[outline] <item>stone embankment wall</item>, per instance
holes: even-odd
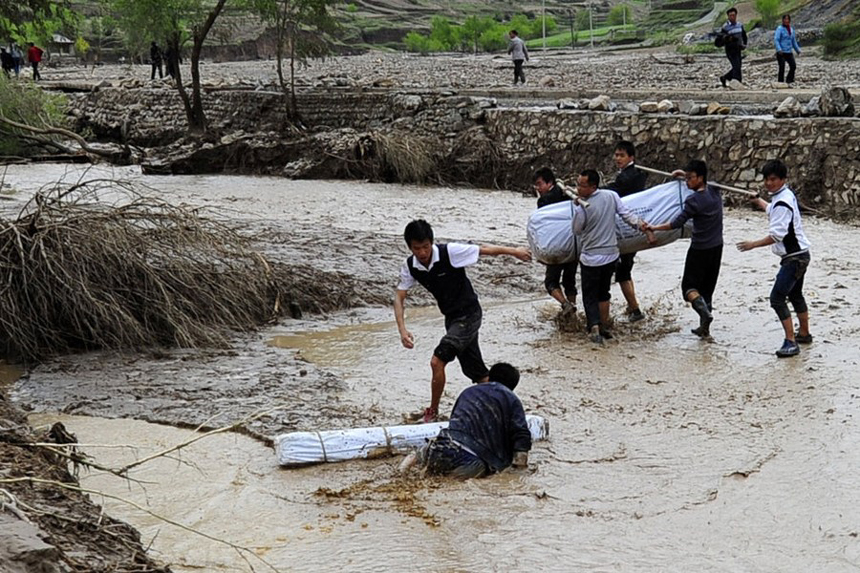
[[[703,159],[708,163],[711,179],[725,184],[756,190],[761,189],[759,169],[767,159],[780,158],[789,166],[791,183],[809,206],[817,205],[840,212],[846,206],[856,211],[860,206],[860,119],[822,118],[783,119],[718,116],[650,115],[622,112],[555,111],[495,109],[488,111],[485,127],[491,139],[497,141],[506,157],[532,156],[536,167],[541,158],[547,158],[560,173],[572,172],[588,166],[597,166],[614,173],[607,161],[618,139],[628,139],[636,144],[639,163],[666,171],[681,168],[691,158]]]
[[[807,205],[819,208],[823,213],[860,212],[860,119],[822,118],[773,119],[769,117],[715,116],[562,110],[549,107],[498,107],[493,99],[442,93],[403,93],[333,88],[299,93],[299,106],[308,124],[325,129],[385,130],[440,139],[448,150],[463,150],[455,144],[463,134],[474,138],[476,125],[499,152],[497,164],[505,167],[491,180],[511,188],[527,189],[533,169],[550,164],[560,175],[570,175],[590,166],[613,174],[612,153],[617,139],[629,139],[637,144],[641,164],[668,171],[682,166],[690,158],[706,159],[714,181],[754,189],[760,188],[757,171],[767,159],[782,158],[790,167],[792,184]],[[73,112],[79,129],[88,128],[99,138],[145,146],[165,145],[184,135],[185,118],[181,102],[175,91],[164,89],[134,89],[110,88],[73,98]],[[270,91],[224,90],[204,94],[209,124],[222,133],[282,132],[285,124],[280,95]]]

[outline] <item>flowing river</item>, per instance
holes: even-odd
[[[398,424],[404,414],[424,408],[429,396],[429,358],[444,325],[434,306],[410,306],[406,317],[417,342],[415,350],[402,349],[390,308],[376,306],[283,322],[237,338],[227,350],[85,354],[46,362],[12,385],[12,398],[33,411],[30,422],[36,426],[62,421],[99,465],[116,468],[193,438],[195,426],[220,427],[255,409],[274,405],[282,409],[242,433],[221,433],[138,467],[128,481],[94,470],[80,474],[82,486],[114,497],[92,496],[109,514],[134,524],[153,553],[178,572],[268,570],[260,557],[279,571],[365,571],[418,569],[436,571],[860,571],[860,390],[857,383],[860,322],[855,294],[860,286],[860,234],[854,226],[805,217],[813,255],[806,283],[814,342],[795,359],[779,360],[773,355],[783,336],[767,298],[779,260],[765,248],[740,254],[733,244],[766,235],[765,214],[737,208],[726,212],[724,262],[716,293],[712,343],[689,334],[696,316],[679,298],[686,241],[638,254],[633,273],[646,321],[627,325],[619,289],[612,287],[616,338],[604,347],[593,347],[581,333],[561,331],[554,320],[558,308],[542,291],[542,266],[489,259],[469,271],[483,302],[482,348],[488,363],[505,359],[524,373],[517,392],[527,410],[550,420],[551,438],[534,444],[529,469],[466,482],[397,476],[398,457],[281,470],[263,439],[285,431]],[[144,177],[134,168],[95,168],[88,177],[109,175],[145,183],[166,200],[216,208],[255,233],[267,254],[360,278],[368,288],[388,292],[396,285],[400,261],[407,253],[401,232],[410,218],[428,218],[439,239],[522,245],[534,199],[509,192],[343,182],[240,177]],[[33,190],[62,176],[79,178],[80,168],[46,165],[9,167],[4,179],[18,192],[0,205],[9,216]],[[447,413],[467,381],[453,364],[441,410]],[[175,521],[215,539],[168,524]],[[150,514],[115,498],[136,502]],[[222,543],[251,549],[253,555]]]

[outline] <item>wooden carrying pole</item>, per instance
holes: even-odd
[[[738,188],[715,183],[708,182],[708,184],[720,189],[732,192],[746,195],[750,197],[757,197],[758,193]],[[672,173],[665,172],[633,163],[635,167],[641,170],[652,173],[662,175],[666,177],[673,177]]]

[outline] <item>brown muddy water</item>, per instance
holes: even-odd
[[[528,470],[463,483],[398,478],[395,458],[281,470],[264,439],[285,431],[399,423],[402,415],[427,405],[430,355],[444,325],[434,307],[410,308],[407,320],[417,342],[415,351],[402,349],[389,308],[365,308],[281,323],[256,334],[239,336],[230,350],[153,353],[99,353],[65,358],[40,366],[14,385],[14,400],[33,410],[33,424],[62,420],[102,465],[115,467],[191,438],[192,432],[173,425],[219,427],[259,409],[281,407],[280,411],[252,424],[247,435],[229,433],[201,440],[174,458],[147,463],[132,474],[144,484],[129,483],[94,472],[81,477],[84,486],[144,503],[151,511],[252,550],[280,570],[583,571],[860,571],[860,422],[858,289],[860,237],[855,227],[806,218],[814,258],[806,282],[815,342],[796,359],[778,360],[772,353],[781,343],[781,330],[766,300],[778,261],[766,248],[739,254],[731,244],[767,233],[765,215],[737,209],[727,212],[724,261],[715,301],[714,342],[702,342],[688,332],[696,315],[680,301],[679,284],[686,242],[639,254],[633,276],[647,320],[629,326],[617,314],[616,339],[602,348],[592,347],[581,334],[560,331],[553,320],[557,309],[542,292],[540,265],[482,260],[472,274],[486,309],[481,341],[487,361],[506,360],[520,367],[524,377],[518,390],[527,411],[550,419],[552,439],[535,445]],[[238,177],[144,178],[131,169],[116,172],[145,182],[170,199],[224,208],[255,232],[269,255],[304,260],[366,279],[368,289],[392,289],[405,248],[399,233],[411,217],[427,217],[441,238],[523,245],[525,220],[535,200],[507,192]],[[108,499],[106,511],[137,526],[153,553],[180,571],[249,571],[248,565],[236,551]],[[53,166],[10,168],[5,178],[24,194],[66,169]],[[453,366],[443,404],[446,412],[467,382]],[[623,310],[620,293],[614,289],[614,312]],[[109,444],[133,445],[136,449],[100,447]]]

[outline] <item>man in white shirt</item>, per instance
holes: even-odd
[[[775,311],[783,327],[785,336],[783,344],[776,354],[780,358],[798,355],[800,351],[798,344],[810,344],[813,338],[809,331],[809,321],[808,308],[802,291],[806,271],[810,261],[810,244],[804,233],[797,199],[786,183],[788,168],[779,159],[766,162],[762,170],[765,188],[771,199],[770,204],[758,197],[752,200],[753,204],[766,211],[769,218],[769,234],[760,240],[739,242],[736,247],[743,252],[751,249],[770,245],[774,253],[781,258],[780,268],[770,295],[770,304]],[[786,299],[791,302],[798,319],[799,327],[796,334]]]
[[[463,373],[474,382],[486,382],[488,373],[478,342],[478,335],[482,319],[482,312],[477,295],[465,271],[465,267],[477,263],[480,256],[509,255],[528,262],[532,257],[527,249],[489,245],[479,245],[454,243],[434,245],[432,227],[422,219],[411,221],[405,228],[404,238],[412,253],[401,267],[399,284],[395,293],[394,310],[402,345],[409,349],[414,348],[414,337],[406,328],[404,310],[407,291],[417,283],[425,287],[434,297],[445,319],[446,335],[442,337],[431,358],[431,404],[424,412],[423,421],[427,423],[437,420],[439,404],[446,382],[445,366],[454,359],[458,359]]]

